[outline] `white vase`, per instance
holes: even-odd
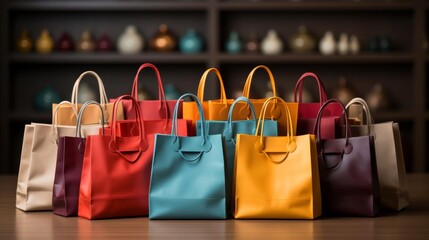
[[[354,54],[358,54],[360,51],[360,44],[358,38],[354,35],[353,35],[350,37],[349,48],[350,53]]]
[[[319,43],[319,50],[322,55],[331,55],[335,54],[336,46],[336,42],[333,34],[331,31],[327,31],[322,38]]]
[[[349,53],[349,44],[348,35],[345,33],[341,33],[339,39],[337,46],[337,50],[340,55],[345,55]]]
[[[142,36],[138,33],[137,28],[133,25],[128,25],[123,34],[119,37],[117,45],[118,50],[120,53],[129,54],[135,54],[141,52],[144,46],[144,40]]]
[[[268,31],[266,36],[263,39],[261,43],[261,52],[266,55],[273,55],[280,54],[283,50],[283,42],[278,35],[276,31],[271,29],[271,30]]]
[[[89,100],[99,101],[96,99],[97,95],[94,91],[90,86],[89,84],[85,82],[81,82],[79,85],[78,90],[78,102],[80,103],[84,103]]]

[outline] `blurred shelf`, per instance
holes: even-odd
[[[393,121],[414,121],[414,117],[412,112],[400,110],[388,110],[390,111],[385,110],[387,111],[373,112],[372,114],[376,122]]]
[[[168,63],[204,63],[208,60],[208,55],[203,53],[201,54],[182,54],[177,52],[173,53],[163,53],[143,52],[139,54],[121,54],[116,52],[102,53],[80,53],[76,52],[70,53],[64,53],[55,52],[47,54],[29,53],[24,54],[18,53],[12,53],[9,60],[13,63],[29,63],[52,64],[85,64],[101,64],[105,63],[116,64],[143,63],[141,62]]]
[[[260,1],[256,2],[246,1],[222,2],[219,3],[219,9],[227,11],[249,11],[274,10],[281,11],[285,10],[302,11],[378,11],[399,11],[412,10],[413,6],[412,1],[364,1],[360,2],[356,1],[316,1]]]
[[[28,111],[24,111],[14,112],[10,113],[10,117],[9,119],[13,122],[22,122],[29,123],[33,122],[42,123],[50,123],[51,121],[51,116],[50,112],[37,112],[34,110],[30,110]]]
[[[172,1],[174,0],[166,1],[132,1],[128,0],[116,1],[78,1],[74,0],[52,1],[43,0],[41,1],[21,0],[19,1],[12,1],[10,4],[10,10],[31,11],[77,11],[75,10],[84,11],[139,11],[162,10],[172,11],[181,10],[207,10],[207,2],[203,1]]]
[[[381,64],[390,63],[413,63],[413,55],[410,53],[364,53],[357,55],[351,55],[339,56],[341,55],[326,56],[314,53],[312,54],[293,54],[293,53],[277,55],[245,54],[221,54],[218,60],[222,63],[293,63],[322,64],[362,64],[377,63]]]

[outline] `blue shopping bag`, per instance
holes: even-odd
[[[185,97],[190,97],[195,100],[203,123],[199,135],[190,137],[182,137],[177,135],[177,113],[178,105],[176,105],[173,117],[172,130],[170,135],[160,134],[156,134],[150,185],[149,202],[149,219],[226,219],[226,203],[225,162],[223,142],[221,134],[209,135],[206,128],[204,114],[201,103],[195,95],[191,94],[184,94],[179,98],[178,102]]]

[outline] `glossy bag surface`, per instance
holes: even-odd
[[[99,107],[101,114],[101,123],[104,123],[104,118],[103,109],[101,105],[94,101],[87,101],[82,107],[79,112],[76,128],[75,136],[65,136],[59,138],[58,149],[52,199],[52,209],[55,214],[63,216],[77,216],[78,210],[78,204],[80,183],[85,145],[86,139],[81,130],[82,129],[81,122],[85,109],[89,106],[95,105]],[[92,126],[93,127],[97,127],[103,129],[102,125]]]
[[[286,102],[277,97],[273,97],[266,100],[259,118],[257,131],[254,135],[238,134],[236,148],[233,191],[235,200],[234,217],[240,219],[314,219],[321,215],[321,198],[315,138],[314,135],[293,136],[293,130],[292,121],[288,121],[287,136],[263,136],[264,129],[263,124],[264,120],[263,116],[270,106],[272,101],[276,101],[281,104],[289,119],[290,117]]]
[[[187,97],[192,97],[195,101],[199,109],[202,123],[201,128],[201,135],[189,137],[183,137],[177,136],[175,129],[175,123],[170,135],[157,134],[155,140],[155,148],[153,158],[153,162],[150,185],[149,219],[226,219],[226,214],[225,163],[222,137],[220,134],[212,135],[207,134],[203,111],[201,103],[195,95],[189,94],[185,94],[180,99]],[[178,118],[174,113],[173,122]]]
[[[296,134],[298,114],[298,103],[292,102],[287,102],[286,104],[289,110],[290,114],[290,119],[289,117],[281,103],[280,103],[275,100],[268,105],[267,113],[264,118],[275,120],[278,122],[278,131],[279,135],[287,135],[288,121],[292,121],[292,134]],[[245,83],[243,90],[242,96],[247,97],[252,103],[256,111],[256,115],[260,115],[263,106],[267,98],[259,99],[254,99],[250,98],[250,91],[253,78],[255,73],[258,69],[262,69],[266,71],[269,77],[273,94],[276,98],[277,94],[275,80],[273,75],[269,68],[263,65],[259,65],[252,70],[249,74]],[[251,114],[249,108],[244,104],[240,103],[238,107],[241,118],[239,119],[244,119],[249,118]]]
[[[75,136],[76,126],[60,126],[56,124],[56,111],[54,111],[54,118],[52,124],[33,123],[25,126],[18,178],[17,182],[16,201],[16,207],[24,211],[52,210],[52,198],[58,147],[57,142],[60,137],[67,136]],[[83,127],[84,134],[97,134],[99,126],[87,125]],[[72,106],[71,102],[65,101],[59,104],[59,106],[68,105]]]
[[[374,123],[371,113],[368,106],[364,100],[360,98],[354,98],[346,106],[347,111],[354,103],[362,106],[366,116],[366,120],[360,118],[362,125],[352,125],[350,126],[353,136],[374,136],[374,142],[376,155],[380,195],[380,208],[383,209],[399,211],[409,205],[408,189],[406,172],[402,148],[400,132],[398,123],[392,121],[379,123]]]
[[[171,119],[172,115],[177,100],[167,100],[165,95],[162,81],[160,73],[157,67],[150,63],[143,63],[139,68],[135,76],[132,88],[131,96],[135,98],[138,102],[140,108],[143,115],[144,120],[148,120]],[[138,100],[138,94],[139,88],[138,83],[139,79],[139,75],[142,70],[148,68],[150,68],[155,72],[157,80],[158,86],[158,100]],[[123,106],[125,115],[125,119],[135,119],[136,117],[132,105],[132,101],[123,101]],[[178,115],[182,119],[182,103],[180,103]]]
[[[148,214],[148,193],[153,150],[153,136],[146,136],[140,109],[135,99],[129,95],[123,95],[116,100],[114,105],[116,110],[117,105],[123,100],[131,100],[135,111],[137,131],[137,135],[123,137],[118,135],[116,130],[117,125],[114,117],[111,126],[112,130],[110,136],[96,135],[87,137],[84,156],[79,196],[79,201],[78,216],[89,219],[111,218],[122,217],[145,216]]]
[[[76,81],[74,85],[72,93],[71,102],[73,106],[69,105],[61,105],[58,110],[57,116],[57,125],[63,125],[76,126],[77,117],[73,111],[80,111],[83,103],[78,103],[79,85],[81,81],[84,77],[89,76],[95,77],[98,83],[99,88],[100,104],[103,108],[103,112],[105,117],[106,123],[110,123],[112,119],[113,103],[109,103],[103,82],[97,73],[93,71],[86,71],[81,74]],[[88,107],[82,119],[82,125],[93,124],[100,124],[99,121],[101,117],[100,112],[97,106],[92,105]],[[122,105],[120,105],[118,109],[117,118],[123,120],[124,116]],[[54,103],[53,106],[53,112],[59,105]]]
[[[331,215],[360,216],[376,216],[379,210],[379,188],[377,170],[377,165],[374,147],[374,140],[372,136],[365,136],[351,137],[350,132],[349,123],[347,119],[347,113],[344,111],[347,132],[344,138],[328,139],[320,139],[320,119],[325,106],[332,103],[339,104],[344,107],[338,100],[328,100],[320,109],[315,127],[315,131],[318,141],[318,148],[319,167],[323,206],[324,214]]]

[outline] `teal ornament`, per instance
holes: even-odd
[[[232,31],[229,35],[228,39],[225,46],[226,46],[226,51],[231,54],[233,54],[240,53],[242,49],[242,43],[239,36],[238,32],[234,31]]]
[[[387,52],[391,51],[392,48],[390,40],[387,37],[383,36],[379,38],[379,50],[382,52]]]
[[[57,103],[61,101],[58,91],[56,91],[51,85],[47,85],[38,92],[36,94],[34,98],[34,107],[36,110],[43,111],[48,111],[52,109],[52,105],[53,103]]]
[[[165,95],[167,100],[175,100],[179,98],[181,96],[177,90],[174,86],[173,84],[167,84],[165,88]]]
[[[181,37],[179,44],[179,48],[182,53],[189,54],[193,54],[201,52],[203,48],[203,40],[201,36],[197,33],[195,29],[189,29],[186,34]]]
[[[378,36],[376,36],[372,37],[369,41],[368,46],[368,50],[372,52],[375,52],[379,50],[379,40]]]

